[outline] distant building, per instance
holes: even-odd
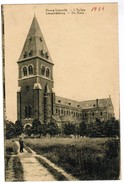
[[[18,81],[17,104],[17,118],[22,121],[24,126],[31,125],[33,120],[36,119],[40,120],[43,123],[50,123],[52,120],[60,125],[69,122],[78,124],[83,120],[87,123],[93,122],[98,118],[101,120],[107,120],[114,116],[114,110],[111,98],[83,101],[80,102],[65,98],[60,97],[55,95],[54,90],[53,67],[54,65],[51,58],[43,36],[37,21],[36,17],[34,17],[28,34],[18,62],[18,69],[19,75]]]

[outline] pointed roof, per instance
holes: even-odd
[[[35,83],[33,89],[35,90],[38,89],[36,90],[41,90],[42,88],[40,83]]]
[[[59,116],[60,115],[52,115],[52,118],[57,122],[61,122],[61,120]]]
[[[45,60],[49,62],[52,62],[52,59],[51,58],[47,47],[42,33],[39,26],[38,22],[35,16],[34,17],[31,24],[27,37],[25,42],[20,56],[19,61],[21,61],[25,59],[30,59],[28,58],[38,56]]]
[[[61,121],[66,122],[76,123],[75,122],[75,120],[73,116],[59,116],[61,120]]]

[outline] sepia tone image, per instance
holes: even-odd
[[[58,181],[65,180],[69,181],[84,180],[118,180],[121,178],[120,171],[120,131],[119,108],[119,81],[118,58],[118,3],[86,3],[84,4],[56,4],[2,5],[2,23],[3,55],[3,77],[4,99],[4,142],[5,172],[5,181]]]

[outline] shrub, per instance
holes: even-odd
[[[5,145],[5,153],[9,155],[13,154],[17,154],[18,152],[18,147],[14,141],[12,140],[6,140]]]
[[[5,138],[7,139],[11,139],[15,137],[16,136],[16,132],[15,125],[13,122],[9,121],[5,121]]]

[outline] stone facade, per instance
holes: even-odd
[[[22,51],[20,57],[18,61],[18,71],[19,75],[18,80],[17,103],[17,118],[22,121],[23,125],[31,125],[33,120],[36,119],[40,120],[43,123],[49,123],[52,121],[57,122],[58,124],[70,122],[72,123],[79,124],[83,120],[89,123],[95,121],[96,118],[98,118],[105,121],[114,116],[114,109],[112,103],[111,98],[109,97],[105,99],[99,99],[87,101],[83,101],[81,102],[56,96],[54,92],[53,69],[53,63],[48,50],[43,36],[37,21],[36,17],[34,17]]]

